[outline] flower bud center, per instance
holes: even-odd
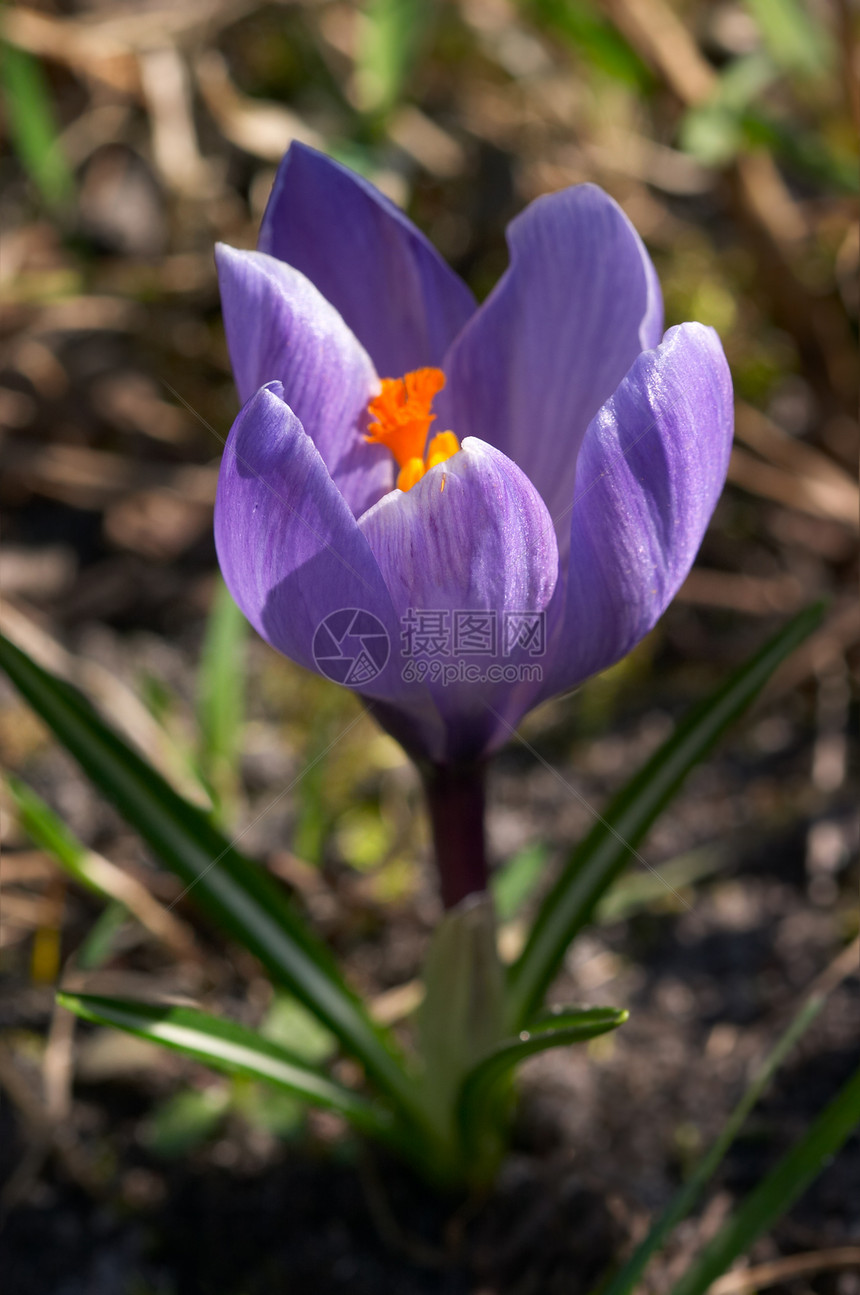
[[[397,488],[403,491],[409,490],[432,468],[452,457],[460,448],[458,439],[451,430],[436,434],[427,445],[428,428],[436,416],[432,411],[432,400],[445,384],[445,377],[441,369],[423,368],[406,374],[401,378],[385,378],[379,395],[369,402],[368,409],[372,419],[365,439],[369,442],[383,444],[392,454],[400,469],[396,482]]]

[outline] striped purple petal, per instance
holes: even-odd
[[[394,377],[423,366],[440,366],[449,345],[476,308],[471,292],[405,215],[368,182],[320,153],[294,142],[279,168],[260,231],[259,249],[295,267],[310,279],[336,309],[370,355],[380,377]]]
[[[540,491],[553,517],[569,503],[575,478],[578,451],[589,422],[614,391],[641,351],[657,345],[662,334],[662,300],[655,272],[639,236],[616,203],[594,185],[582,185],[537,199],[509,227],[510,267],[452,347],[445,366],[450,382],[440,406],[440,425],[450,425],[459,436],[475,435],[489,441],[520,465]],[[567,549],[567,526],[559,530],[560,551]]]
[[[278,382],[260,389],[245,405],[233,425],[222,460],[215,509],[215,538],[219,563],[230,592],[252,625],[273,648],[301,665],[350,686],[374,706],[381,703],[380,717],[392,716],[390,727],[411,751],[435,753],[444,750],[443,723],[425,687],[402,682],[398,655],[399,621],[375,557],[310,438],[282,398]],[[353,646],[350,662],[364,646],[371,652],[371,678],[339,671],[336,655],[348,656],[348,640]]]
[[[393,463],[382,447],[368,445],[364,439],[368,423],[367,404],[380,385],[369,357],[334,308],[302,273],[264,253],[240,251],[219,244],[216,251],[225,325],[232,366],[241,402],[245,403],[264,383],[280,381],[286,402],[316,446],[337,487],[357,516],[393,486]]]
[[[669,330],[661,347],[641,354],[631,371],[590,424],[578,458],[575,487],[565,515],[570,527],[570,556],[553,605],[553,661],[542,691],[545,697],[569,688],[620,659],[651,630],[688,574],[725,481],[733,433],[732,383],[720,341],[713,329],[692,322]]]
[[[409,638],[409,628],[429,634],[427,684],[447,728],[446,761],[477,757],[495,739],[500,713],[516,724],[539,689],[539,670],[517,687],[511,677],[527,655],[502,641],[506,613],[543,612],[552,596],[558,574],[558,553],[547,508],[527,477],[497,449],[471,438],[454,457],[433,469],[410,491],[388,494],[357,523],[377,560],[401,624],[402,664],[421,660],[422,653]],[[458,651],[457,634],[488,612],[496,631],[495,648],[485,643],[474,652],[464,635]],[[471,668],[468,674],[453,673],[460,662]],[[431,646],[434,627],[439,637],[438,648]]]

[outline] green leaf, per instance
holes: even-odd
[[[491,881],[491,890],[498,921],[505,922],[512,920],[524,905],[539,883],[549,852],[548,848],[540,842],[528,846],[494,872]]]
[[[341,979],[331,955],[262,867],[241,854],[217,829],[202,811],[187,802],[136,752],[109,727],[75,688],[47,672],[0,634],[0,663],[16,687],[131,826],[135,828],[157,856],[183,880],[197,901],[226,932],[259,958],[268,971],[323,1021],[395,1101],[421,1123],[412,1081],[399,1061],[393,1045]]]
[[[94,922],[74,956],[75,966],[81,970],[94,970],[104,965],[113,954],[119,935],[129,920],[129,912],[125,905],[117,901],[111,901]]]
[[[363,1132],[390,1143],[399,1141],[397,1127],[389,1113],[365,1100],[316,1069],[309,1066],[291,1052],[250,1029],[192,1008],[153,1004],[104,996],[60,992],[57,1001],[84,1019],[103,1025],[112,1026],[180,1052],[220,1070],[266,1081],[312,1104],[337,1111]]]
[[[260,1026],[260,1033],[266,1038],[288,1049],[307,1064],[318,1066],[330,1059],[336,1048],[336,1041],[329,1031],[322,1026],[317,1018],[292,996],[280,993],[275,995]]]
[[[425,1103],[444,1129],[455,1117],[456,1096],[463,1079],[477,1060],[498,1043],[504,1032],[504,972],[497,953],[494,914],[489,896],[471,896],[446,914],[434,931],[424,970],[425,995],[419,1013],[419,1032],[425,1069],[424,1079]]]
[[[688,110],[682,119],[679,129],[680,147],[706,166],[717,167],[725,165],[732,160],[744,144],[744,116],[751,104],[777,79],[778,70],[768,55],[758,52],[735,59],[719,77],[714,92],[707,101]]]
[[[586,0],[530,0],[529,7],[542,24],[568,42],[580,53],[590,69],[596,68],[614,80],[637,90],[646,91],[653,86],[655,77],[599,7]]]
[[[263,1130],[281,1139],[293,1138],[304,1128],[307,1104],[284,1090],[260,1083],[254,1083],[238,1076],[234,1081],[233,1108],[252,1126]]]
[[[615,1029],[629,1019],[627,1010],[609,1007],[582,1008],[557,1008],[538,1018],[515,1038],[506,1040],[495,1048],[473,1068],[463,1081],[459,1101],[459,1121],[465,1137],[469,1138],[471,1128],[479,1122],[481,1109],[491,1102],[494,1089],[518,1066],[529,1057],[543,1051],[587,1041]]]
[[[779,633],[679,724],[674,733],[617,797],[574,852],[558,880],[544,900],[522,954],[510,970],[509,993],[510,1019],[514,1030],[534,1015],[570,944],[579,930],[590,920],[600,899],[629,862],[631,852],[678,790],[692,767],[703,758],[734,720],[750,704],[778,666],[820,623],[824,606],[816,605],[795,616]]]
[[[733,856],[727,848],[711,845],[697,848],[661,863],[658,876],[653,873],[636,872],[622,875],[601,899],[594,913],[594,922],[602,925],[621,921],[643,910],[678,903],[677,892],[687,889],[696,882],[715,873],[725,866]]]
[[[816,20],[811,7],[803,4],[800,0],[746,0],[747,7],[752,14],[761,33],[766,47],[779,67],[787,72],[809,77],[825,76],[832,68],[834,52],[833,44],[826,26],[820,19]]]
[[[248,623],[219,576],[204,636],[198,679],[197,717],[199,734],[199,760],[202,773],[208,784],[215,792],[220,818],[231,819],[238,799],[238,773],[244,712],[244,668]]]
[[[48,205],[54,209],[68,204],[74,189],[73,177],[59,144],[57,127],[49,87],[40,63],[28,53],[0,40],[0,73],[10,136],[22,163]]]
[[[101,898],[111,907],[117,902],[127,916],[131,916],[160,941],[164,943],[182,958],[191,952],[193,941],[183,922],[153,898],[143,882],[83,845],[47,804],[24,782],[10,774],[6,776],[6,784],[16,806],[20,823],[36,844],[46,851],[76,882]],[[104,948],[104,957],[108,956],[108,944]],[[111,927],[107,920],[106,931]]]
[[[223,1087],[210,1086],[204,1089],[189,1089],[176,1093],[155,1107],[144,1126],[142,1140],[149,1151],[166,1159],[178,1158],[200,1146],[213,1135],[230,1106],[230,1093]]]
[[[775,1167],[734,1213],[672,1290],[672,1295],[704,1295],[717,1278],[786,1212],[860,1124],[860,1070],[859,1068],[815,1121],[802,1139]]]
[[[105,901],[106,906],[91,927],[75,955],[75,963],[81,970],[93,970],[103,965],[111,956],[120,933],[132,915],[127,905],[104,888],[102,871],[104,861],[95,856],[71,831],[61,818],[22,780],[11,774],[6,774],[4,781],[15,807],[20,824],[31,840],[48,854],[81,886]]]
[[[89,852],[58,815],[22,780],[11,774],[6,774],[5,782],[14,803],[21,826],[35,843],[55,859],[74,880],[91,892],[109,900],[111,896],[106,894],[88,864]]]
[[[771,150],[790,166],[822,183],[833,186],[840,192],[856,194],[860,190],[855,155],[849,148],[837,147],[820,133],[802,129],[796,120],[782,121],[761,107],[755,106],[747,110],[743,117],[743,128],[746,145],[750,148]]]
[[[829,994],[847,973],[847,969],[838,977],[826,973],[830,982],[824,987],[816,989],[808,996],[755,1075],[716,1140],[629,1259],[608,1285],[601,1287],[601,1295],[630,1295],[639,1288],[640,1280],[650,1259],[663,1244],[671,1232],[693,1209],[719,1165],[776,1072],[794,1046],[817,1017]]]
[[[357,87],[362,108],[369,113],[386,114],[396,105],[406,80],[416,59],[434,12],[434,6],[427,0],[369,0],[364,13],[356,67]]]
[[[333,817],[327,801],[328,783],[328,769],[323,757],[329,748],[333,739],[328,724],[317,722],[304,753],[307,772],[296,789],[295,823],[291,849],[303,861],[318,867],[323,863],[325,847],[333,832]]]

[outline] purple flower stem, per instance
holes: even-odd
[[[447,911],[469,895],[486,891],[488,884],[488,871],[485,829],[485,769],[482,763],[465,765],[430,765],[423,768],[422,773],[431,822],[435,853],[440,880],[442,900]]]

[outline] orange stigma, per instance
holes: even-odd
[[[445,385],[445,377],[440,369],[424,368],[404,374],[404,378],[382,378],[382,392],[369,403],[368,410],[373,420],[368,428],[367,441],[384,445],[392,454],[400,469],[397,479],[397,488],[403,491],[409,490],[432,468],[456,454],[461,447],[453,432],[447,431],[438,434],[426,445],[429,428],[435,417],[431,410],[434,397]]]

